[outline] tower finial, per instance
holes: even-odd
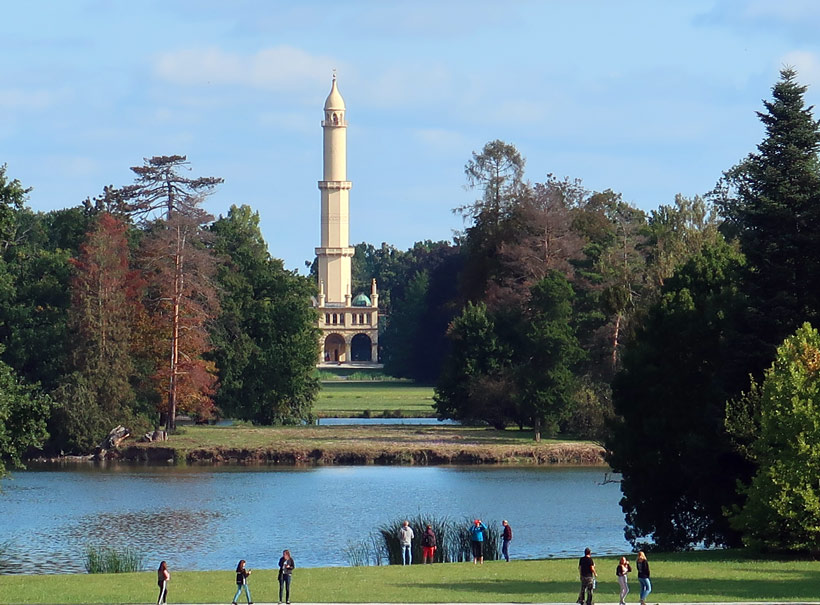
[[[337,76],[336,72],[336,68],[333,68],[332,71],[332,77],[333,81],[335,81]]]

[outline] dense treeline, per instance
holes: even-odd
[[[318,387],[314,372],[319,337],[310,298],[315,288],[310,280],[284,269],[282,262],[269,256],[258,226],[259,217],[246,206],[233,206],[227,215],[216,220],[201,208],[205,198],[223,180],[213,177],[187,178],[182,172],[189,169],[185,156],[156,156],[133,168],[136,183],[120,188],[106,187],[101,195],[70,209],[36,214],[24,206],[28,190],[0,170],[0,341],[4,387],[0,411],[0,457],[15,464],[29,446],[44,445],[49,452],[89,453],[113,427],[121,423],[137,434],[159,426],[173,431],[177,414],[186,414],[201,422],[225,414],[259,423],[300,422],[311,417],[311,404]]]
[[[547,434],[562,432],[603,441],[613,469],[621,473],[627,538],[637,546],[673,549],[703,545],[753,545],[820,552],[820,382],[820,347],[814,330],[820,308],[820,130],[793,70],[785,69],[759,116],[767,132],[757,151],[726,172],[714,190],[703,197],[675,197],[674,202],[644,214],[612,191],[589,192],[577,181],[552,177],[533,184],[525,179],[525,160],[511,144],[492,140],[464,167],[468,184],[480,194],[475,203],[456,209],[467,225],[453,244],[425,244],[405,252],[361,246],[355,258],[370,274],[380,275],[391,306],[384,342],[386,363],[392,373],[436,382],[436,406],[440,416],[501,426],[527,425]],[[438,374],[424,363],[429,360],[442,360]]]

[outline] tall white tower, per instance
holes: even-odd
[[[321,194],[321,245],[315,249],[318,261],[318,293],[319,328],[323,331],[319,364],[352,365],[359,367],[382,367],[378,362],[378,295],[375,279],[371,281],[369,297],[364,291],[353,297],[351,267],[354,248],[349,245],[349,192],[352,185],[346,174],[346,143],[347,123],[345,117],[345,104],[338,90],[334,74],[330,93],[324,105],[323,134],[323,179],[318,184]]]
[[[318,275],[327,303],[343,303],[350,304],[351,289],[351,260],[355,249],[349,246],[349,190],[353,187],[346,174],[346,145],[347,123],[345,117],[345,103],[337,88],[336,78],[334,74],[330,93],[324,105],[323,135],[323,179],[318,184],[321,194],[321,245],[315,249],[318,260]]]

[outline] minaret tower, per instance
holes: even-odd
[[[321,194],[321,245],[315,249],[318,261],[318,298],[315,303],[319,313],[318,326],[322,332],[319,365],[327,364],[336,365],[349,364],[365,368],[383,367],[378,363],[379,312],[378,305],[378,293],[375,280],[371,281],[370,298],[363,291],[355,295],[352,291],[351,261],[355,250],[349,244],[349,192],[352,185],[346,174],[346,143],[347,123],[345,117],[345,104],[338,90],[335,73],[330,92],[324,105],[323,134],[323,179],[318,184]]]
[[[337,88],[336,78],[334,74],[330,93],[324,105],[323,136],[323,179],[318,184],[321,194],[321,245],[315,249],[318,260],[318,273],[321,287],[327,304],[338,303],[344,304],[351,294],[351,260],[355,249],[349,246],[349,191],[353,185],[346,177],[346,145],[347,123],[345,117],[345,103]],[[351,305],[348,299],[346,306]]]

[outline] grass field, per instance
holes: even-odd
[[[387,411],[388,415],[398,415],[406,417],[434,417],[433,402],[433,388],[428,386],[420,386],[412,382],[384,381],[335,381],[333,382],[323,382],[314,409],[316,415],[322,417],[354,417],[364,415],[381,416]]]
[[[478,567],[470,563],[377,567],[295,569],[292,589],[293,602],[405,602],[424,603],[447,602],[556,602],[573,603],[578,595],[577,559],[534,561],[490,562]],[[820,561],[757,559],[739,550],[650,555],[653,590],[648,602],[817,601],[820,594]],[[0,576],[0,603],[150,603],[156,599],[156,573],[147,572],[138,574],[30,576]],[[169,587],[169,603],[229,603],[235,589],[232,570],[213,572],[175,572],[171,566],[172,577]],[[613,572],[618,559],[595,557],[599,580],[596,603],[617,603],[619,589]],[[277,602],[276,571],[259,569],[251,575],[249,582],[254,600],[258,602]],[[627,603],[637,603],[639,587],[636,577],[630,577]]]
[[[538,443],[533,442],[531,431],[506,430],[502,431],[483,427],[378,425],[370,426],[314,426],[256,427],[246,425],[232,426],[188,426],[165,442],[141,443],[125,448],[125,458],[173,459],[191,462],[198,461],[297,464],[369,464],[525,463],[530,464],[565,463],[574,464],[603,464],[601,448],[591,443],[545,439]]]

